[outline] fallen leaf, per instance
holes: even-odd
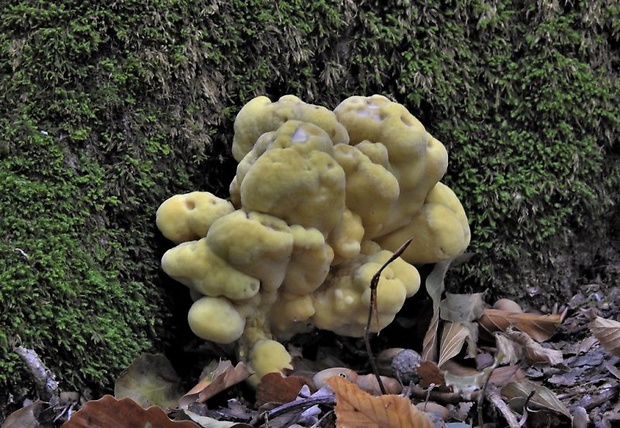
[[[199,426],[203,428],[251,428],[251,425],[243,423],[234,422],[228,421],[221,421],[210,417],[199,415],[195,413],[188,410],[184,410],[184,412],[187,416],[198,425],[193,425],[194,427]]]
[[[174,408],[182,394],[180,387],[182,382],[168,359],[160,354],[150,354],[146,353],[139,356],[117,379],[114,390],[114,396],[119,399],[124,398],[130,398],[143,407],[158,406],[165,408]]]
[[[605,349],[613,355],[620,358],[620,322],[603,318],[598,316],[592,320],[589,325],[591,331]]]
[[[443,292],[445,287],[444,282],[445,275],[451,264],[451,260],[447,260],[436,263],[431,272],[426,279],[425,286],[428,294],[432,300],[433,304],[433,317],[423,340],[423,349],[421,354],[424,361],[436,361],[437,355],[437,335],[439,324],[439,309]]]
[[[285,377],[274,371],[273,373],[268,373],[262,377],[256,388],[256,401],[255,406],[260,407],[267,403],[287,403],[296,399],[301,389],[304,385],[310,386],[312,390],[316,389],[311,378],[293,375]]]
[[[496,359],[499,359],[499,364],[515,364],[521,361],[522,357],[522,350],[516,346],[516,344],[505,335],[500,332],[495,332],[494,336],[495,340],[495,344],[497,349]]]
[[[39,416],[44,409],[49,407],[49,403],[42,401],[36,401],[26,406],[21,408],[10,414],[1,426],[1,428],[37,428],[42,426],[39,421]]]
[[[453,389],[454,392],[465,393],[470,393],[482,389],[496,366],[496,363],[479,371],[475,369],[463,367],[462,371],[455,370],[460,366],[453,362],[453,365],[450,369],[450,371],[444,371],[445,384]]]
[[[417,369],[417,373],[420,379],[419,386],[423,388],[428,388],[432,385],[437,386],[444,386],[445,384],[444,374],[435,363],[428,361],[422,361]]]
[[[447,361],[459,354],[466,340],[468,341],[469,355],[471,356],[473,350],[475,356],[475,350],[477,335],[477,330],[473,329],[462,323],[458,322],[445,322],[443,328],[440,344],[440,352],[437,364],[440,367]]]
[[[372,427],[391,428],[435,428],[429,417],[415,407],[408,398],[397,395],[384,395],[375,397],[363,391],[356,385],[338,376],[334,376],[326,381],[333,390],[336,397],[336,405],[335,410],[337,427],[342,428]]]
[[[617,378],[620,379],[620,370],[618,369],[614,366],[608,363],[605,366],[606,369]]]
[[[460,294],[446,293],[446,298],[440,303],[440,315],[442,320],[458,323],[463,323],[476,321],[482,316],[484,308],[484,303],[482,297],[482,293],[464,294]]]
[[[358,377],[355,383],[361,389],[373,395],[381,395],[382,392],[376,377],[374,374],[365,374]],[[393,378],[385,376],[380,376],[383,385],[385,389],[387,394],[399,394],[402,390],[402,384],[397,380]]]
[[[495,368],[495,369],[491,374],[489,381],[492,384],[500,388],[507,384],[511,382],[518,381],[525,379],[526,377],[525,373],[522,371],[518,365],[509,365]]]
[[[358,373],[350,368],[342,367],[330,367],[332,368],[325,369],[318,372],[314,375],[313,380],[316,388],[321,388],[326,385],[326,380],[334,376],[337,376],[355,383],[358,377]]]
[[[513,410],[521,413],[528,397],[532,396],[527,403],[528,407],[535,410],[546,409],[562,414],[570,418],[570,413],[553,392],[544,386],[538,385],[526,379],[519,381],[510,383],[501,388],[501,394],[508,399],[508,403]]]
[[[509,342],[500,340],[497,348],[504,352],[508,351],[505,347],[512,344],[515,355],[523,356],[527,362],[531,364],[546,363],[553,365],[557,365],[563,363],[563,355],[561,351],[544,347],[532,339],[528,334],[511,329],[509,329],[502,333],[496,333],[496,337],[505,337]],[[510,361],[514,363],[515,361]]]
[[[530,337],[539,342],[545,341],[552,337],[558,327],[564,320],[565,313],[543,315],[527,313],[518,313],[488,308],[483,310],[483,315],[478,321],[482,328],[491,334],[497,331],[505,331],[510,327],[514,327],[522,332],[527,333]]]
[[[215,369],[211,370],[189,391],[178,400],[178,407],[182,409],[187,409],[191,403],[197,402],[203,403],[217,394],[234,385],[247,379],[252,374],[242,361],[235,366],[228,360],[220,361]]]
[[[189,421],[174,421],[170,420],[162,408],[158,406],[152,406],[146,409],[130,398],[123,398],[119,400],[110,395],[105,395],[100,399],[87,402],[80,410],[73,414],[69,420],[61,426],[64,428],[108,428],[112,427],[119,428],[153,427],[162,428],[196,428],[199,426],[194,423]]]

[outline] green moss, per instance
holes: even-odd
[[[0,320],[7,328],[0,332],[0,389],[12,390],[29,378],[10,348],[15,341],[35,349],[68,385],[109,387],[114,376],[141,350],[169,346],[183,326],[182,316],[172,322],[175,288],[159,274],[158,260],[166,246],[153,228],[155,208],[171,194],[198,189],[224,194],[235,170],[229,152],[234,115],[251,97],[263,93],[275,98],[288,92],[332,108],[348,95],[383,93],[405,104],[449,149],[452,163],[445,181],[457,191],[471,218],[475,259],[458,274],[469,286],[498,288],[509,282],[555,282],[561,271],[550,263],[554,252],[563,252],[577,230],[592,238],[606,230],[611,203],[620,203],[617,137],[620,125],[618,63],[619,8],[609,2],[531,3],[497,2],[493,7],[481,1],[370,2],[238,0],[217,3],[196,1],[52,2],[13,0],[4,2],[0,23],[0,295],[3,307]]]

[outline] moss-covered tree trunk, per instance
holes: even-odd
[[[0,321],[0,390],[20,393],[29,378],[11,347],[17,343],[35,349],[68,387],[109,388],[114,377],[142,350],[167,348],[185,329],[183,318],[174,316],[177,296],[182,307],[185,295],[159,273],[158,260],[166,244],[154,230],[154,213],[159,203],[172,194],[198,189],[224,195],[235,168],[229,153],[233,118],[241,105],[258,93],[276,98],[286,92],[331,108],[348,95],[382,93],[406,105],[448,148],[452,159],[446,181],[456,190],[471,218],[474,259],[451,278],[451,287],[467,289],[489,288],[522,297],[524,288],[554,299],[571,296],[585,267],[609,255],[610,241],[618,239],[618,223],[612,226],[612,205],[618,204],[619,66],[620,8],[612,1],[555,2],[411,1],[192,1],[59,2],[4,0],[0,6]],[[576,261],[572,247],[580,241],[586,257]]]

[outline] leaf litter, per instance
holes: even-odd
[[[496,307],[486,304],[482,294],[451,294],[445,292],[443,280],[450,262],[437,264],[426,280],[426,288],[433,310],[424,334],[417,339],[420,353],[413,349],[383,347],[376,360],[370,351],[382,343],[377,337],[363,344],[360,340],[332,337],[333,343],[320,345],[331,357],[302,358],[306,361],[286,375],[272,374],[264,377],[253,392],[244,381],[251,374],[244,365],[216,359],[207,362],[202,373],[189,388],[163,355],[143,354],[116,380],[115,395],[81,403],[35,402],[10,415],[1,428],[28,426],[62,426],[68,428],[84,426],[136,426],[236,428],[251,427],[389,427],[479,426],[497,419],[499,426],[611,426],[620,420],[619,394],[620,390],[620,311],[615,302],[604,303],[577,295],[564,308],[547,313],[521,310],[517,303],[504,301]],[[305,345],[311,348],[319,334],[298,342],[298,354],[303,355]],[[390,338],[388,330],[380,334],[385,345]],[[369,323],[373,314],[372,306],[369,310]],[[616,289],[610,296],[620,295]]]

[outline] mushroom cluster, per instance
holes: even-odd
[[[377,288],[378,324],[372,323],[376,331],[390,324],[406,299],[418,291],[421,279],[415,266],[452,258],[465,251],[471,236],[465,211],[453,191],[440,181],[447,169],[448,159],[446,150],[405,107],[381,95],[349,97],[333,110],[309,104],[289,94],[275,102],[262,95],[250,101],[238,113],[234,126],[233,156],[238,162],[237,173],[230,185],[230,200],[221,199],[208,192],[194,192],[169,198],[157,209],[157,225],[163,235],[177,245],[163,254],[162,269],[172,278],[188,287],[194,300],[187,319],[193,332],[203,339],[221,343],[237,342],[238,355],[255,373],[250,380],[255,385],[264,374],[290,367],[290,356],[281,341],[316,327],[349,336],[362,336],[370,302],[370,279],[407,239],[414,238],[409,248],[383,271]]]

